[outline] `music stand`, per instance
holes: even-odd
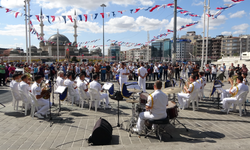
[[[67,87],[65,86],[58,86],[58,88],[53,92],[56,94],[63,94]],[[61,102],[60,98],[59,96],[59,107],[58,116],[61,110],[61,104],[60,100]]]
[[[0,103],[0,105],[3,105],[1,106],[6,107],[4,104]]]

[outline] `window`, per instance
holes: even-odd
[[[227,40],[227,42],[231,42],[231,40]]]
[[[233,42],[238,42],[239,40],[238,39],[234,39]]]

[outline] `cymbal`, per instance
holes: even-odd
[[[140,89],[127,89],[129,92],[136,93],[142,92],[142,90]]]
[[[179,87],[172,87],[164,89],[161,91],[166,94],[173,94],[181,92],[182,89]]]
[[[126,100],[127,103],[139,103],[139,100]]]

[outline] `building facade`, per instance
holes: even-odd
[[[185,39],[178,39],[176,45],[177,43],[176,48],[176,60],[181,61],[190,61],[191,59],[190,53],[193,51],[193,45],[191,44],[191,40]],[[172,46],[172,53],[174,49],[173,48],[173,43]]]
[[[249,43],[246,42],[248,42],[248,38],[243,37],[245,36],[239,37],[225,36],[227,37],[222,38],[221,49],[222,55],[227,56],[240,56],[240,49],[242,53],[243,52],[247,52],[249,47],[248,48]]]
[[[113,44],[113,42],[110,46],[109,50],[108,48],[108,53],[109,61],[120,61],[119,57],[120,59],[120,46],[116,44]]]
[[[157,42],[152,42],[151,51],[151,60],[156,61],[165,61],[169,59],[170,57],[171,59],[171,46],[172,44],[170,39],[163,39],[159,40],[155,41]]]

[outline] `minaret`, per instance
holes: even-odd
[[[40,19],[40,23],[41,31],[40,35],[42,38],[43,39],[44,39],[44,35],[43,28],[44,27],[43,20],[43,16],[42,9],[41,7]]]
[[[75,10],[74,23],[74,35],[75,41],[74,41],[77,45],[77,35],[78,37],[77,32],[77,26],[78,28],[77,23],[77,19],[76,12]]]

